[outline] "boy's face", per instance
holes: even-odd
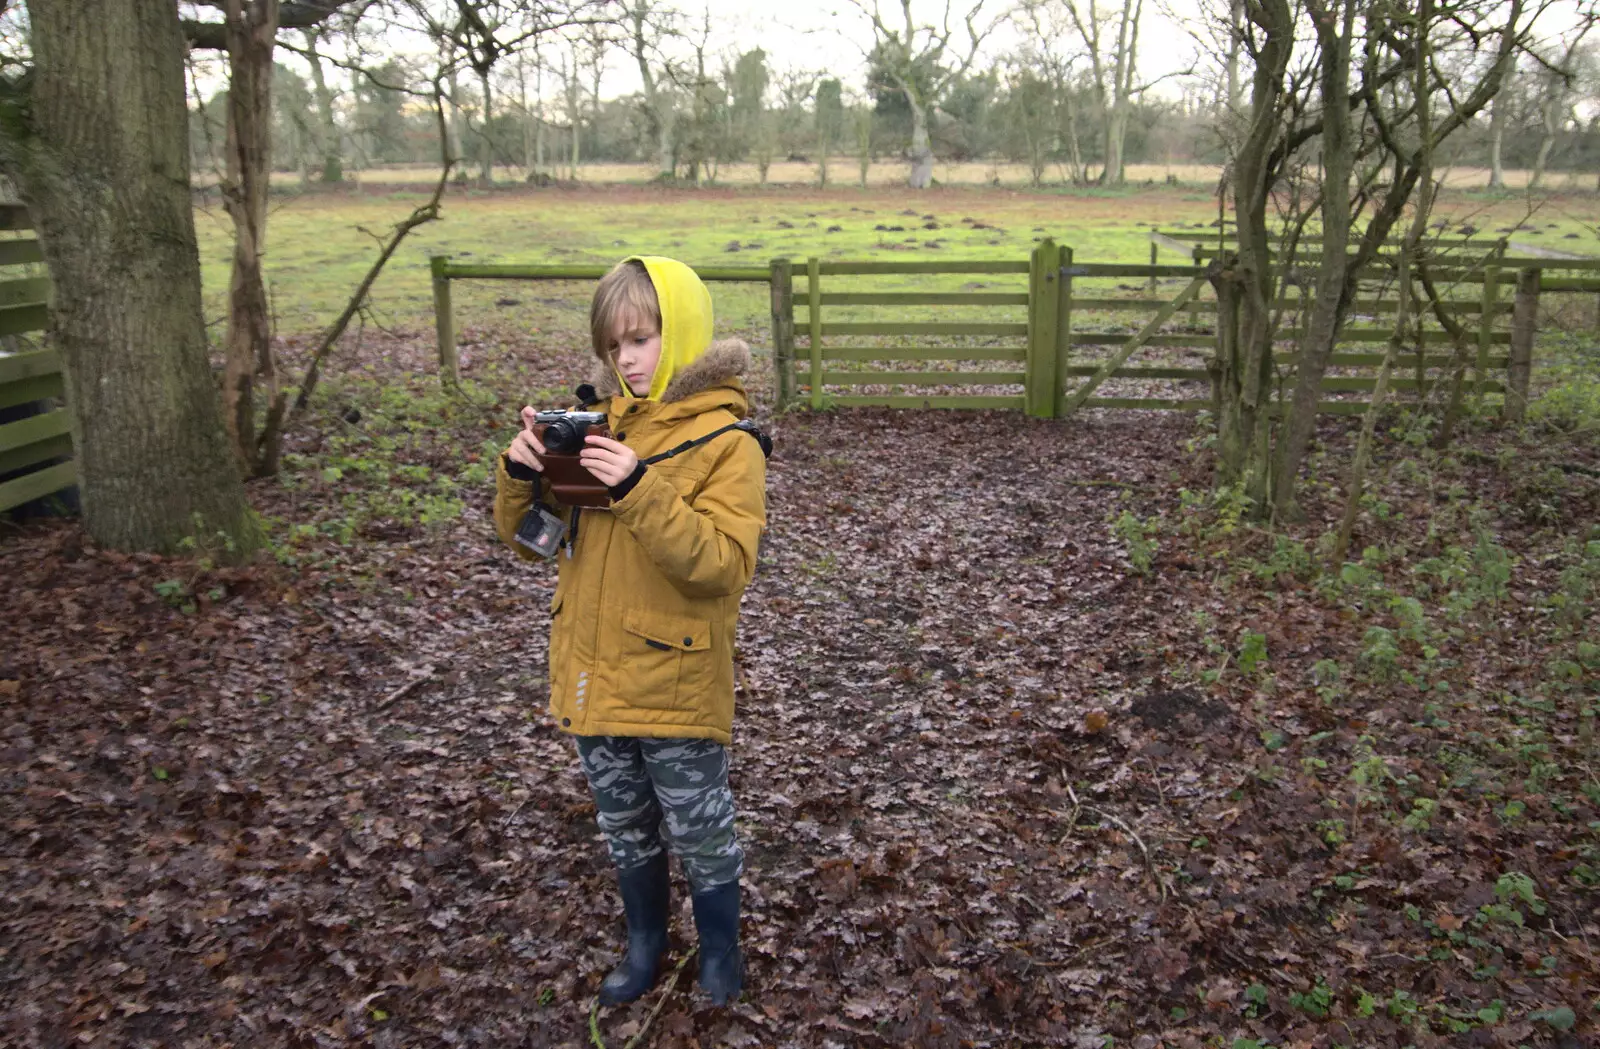
[[[657,325],[648,318],[638,316],[630,312],[623,312],[616,318],[610,338],[610,352],[618,370],[635,396],[648,396],[651,384],[661,353],[661,333]]]

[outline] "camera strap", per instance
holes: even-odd
[[[725,433],[736,430],[748,433],[756,438],[762,450],[764,458],[770,458],[773,445],[771,438],[751,421],[746,418],[733,424],[729,424],[703,436],[683,443],[667,451],[640,460],[645,466],[664,461],[704,444]]]

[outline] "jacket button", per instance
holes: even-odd
[[[624,441],[626,436],[625,432],[618,431],[615,436],[618,441]]]
[[[563,718],[562,723],[563,727],[570,727],[571,723],[570,718]]]
[[[683,642],[685,646],[692,646],[693,642],[693,637],[685,637]]]
[[[631,405],[627,410],[627,414],[634,414],[638,409],[638,405]]]

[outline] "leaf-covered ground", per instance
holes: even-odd
[[[1362,519],[1351,564],[1327,570],[1317,539],[1336,518],[1349,424],[1330,423],[1307,487],[1309,524],[1275,535],[1242,522],[1236,502],[1215,498],[1193,420],[1133,412],[1040,423],[1005,414],[837,412],[771,419],[770,528],[741,624],[734,782],[747,854],[746,1001],[718,1013],[685,980],[598,1019],[603,1043],[672,1046],[1303,1046],[1588,1045],[1596,1032],[1600,787],[1594,740],[1600,458],[1591,440],[1473,428],[1445,455],[1426,451],[1400,416],[1380,448],[1381,485]],[[487,456],[510,437],[502,404],[578,359],[519,346],[519,368],[479,371],[475,402],[443,397],[408,372],[424,349],[402,343],[371,352],[390,363],[330,387],[323,411],[298,438],[283,481],[255,486],[277,555],[240,569],[96,550],[74,524],[37,525],[0,537],[0,707],[0,1042],[22,1046],[592,1045],[588,1006],[621,941],[620,909],[572,747],[542,717],[550,569],[521,565],[490,534]],[[694,942],[686,905],[673,924],[678,952]]]

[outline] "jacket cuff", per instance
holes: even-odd
[[[513,479],[525,482],[533,482],[541,479],[541,473],[511,458],[508,454],[502,453],[502,462],[507,475]]]
[[[640,514],[648,512],[641,509],[661,494],[656,490],[663,485],[676,499],[676,490],[668,479],[657,470],[636,471],[637,480],[623,498],[613,498],[611,509],[614,515],[631,529]]]
[[[635,488],[645,475],[647,467],[642,461],[637,463],[634,469],[629,475],[616,485],[608,487],[608,493],[613,502],[622,500]]]

